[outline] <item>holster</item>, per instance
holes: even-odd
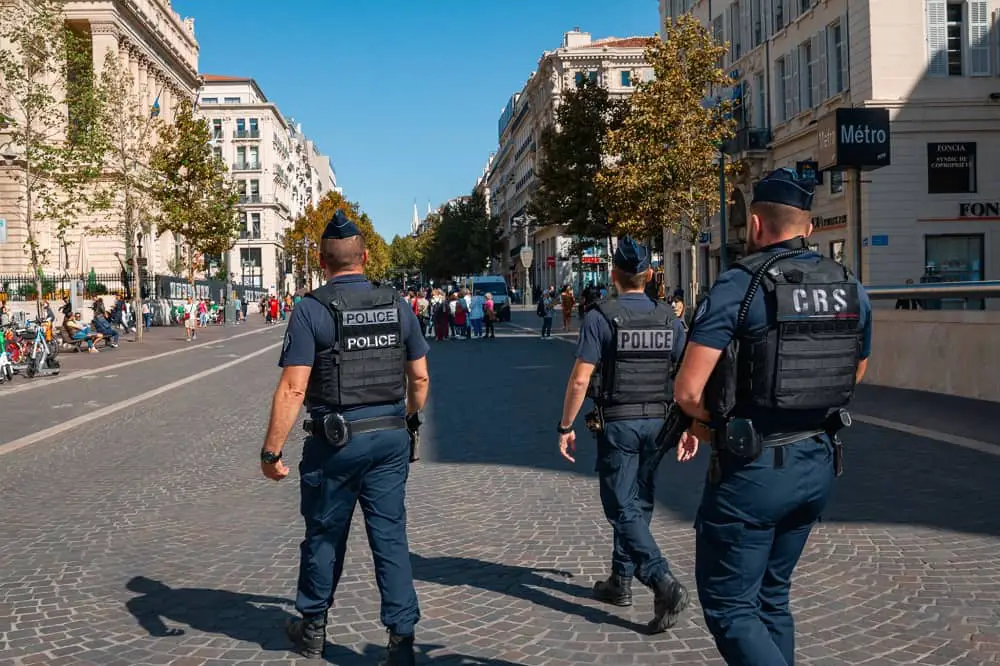
[[[750,419],[734,418],[727,421],[724,427],[714,431],[713,451],[717,450],[724,451],[738,458],[749,460],[754,460],[762,454],[764,447],[764,441]]]
[[[599,432],[604,430],[605,423],[602,411],[600,407],[596,406],[591,411],[585,414],[585,425],[588,430],[596,435]]]

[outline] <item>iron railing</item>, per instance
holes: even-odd
[[[987,299],[1000,297],[1000,281],[978,281],[976,282],[932,282],[917,284],[877,286],[866,286],[865,289],[871,300],[894,300],[916,302],[919,308],[928,310],[945,309],[983,309],[983,301]]]

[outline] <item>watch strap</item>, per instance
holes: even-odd
[[[560,422],[557,426],[557,432],[563,435],[568,434],[574,431],[573,425],[564,428]]]
[[[261,461],[267,464],[273,464],[281,460],[283,453],[284,452],[280,451],[276,454],[272,452],[266,450],[262,450],[260,454]]]

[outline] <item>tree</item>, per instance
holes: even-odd
[[[639,84],[630,99],[630,111],[621,127],[608,132],[607,150],[611,158],[596,179],[602,199],[609,210],[613,227],[617,233],[646,239],[666,229],[681,236],[692,244],[692,262],[697,260],[697,238],[704,220],[716,212],[720,205],[718,156],[721,145],[733,135],[730,102],[723,100],[705,103],[712,91],[732,84],[731,78],[719,67],[728,46],[715,43],[710,33],[690,13],[666,21],[663,41],[655,40],[645,50],[645,60],[654,69],[655,79]],[[690,293],[695,294],[697,285],[692,283]],[[731,164],[728,168],[735,173],[736,166]]]
[[[349,201],[339,192],[330,189],[316,207],[310,206],[305,211],[284,234],[283,242],[286,253],[291,256],[300,273],[304,273],[304,268],[307,262],[311,272],[318,271],[320,265],[319,258],[319,243],[326,226],[338,210],[343,210],[345,215],[358,226],[369,252],[369,262],[365,269],[366,276],[372,280],[381,280],[385,275],[389,266],[389,247],[381,236],[376,232],[370,219],[360,208],[356,202]],[[307,287],[311,286],[306,279]]]
[[[48,262],[49,251],[41,242],[45,222],[64,247],[67,233],[79,217],[87,191],[87,184],[96,178],[91,126],[95,107],[92,82],[92,64],[89,46],[66,25],[63,15],[65,0],[33,0],[0,2],[0,100],[0,147],[5,155],[14,155],[14,167],[7,172],[19,187],[19,205],[23,211],[26,233],[25,248],[34,278],[40,313],[43,268]]]
[[[583,250],[612,235],[607,210],[598,191],[596,181],[602,165],[609,130],[621,127],[628,110],[627,100],[613,100],[606,89],[584,76],[575,88],[565,91],[555,113],[555,123],[546,127],[541,134],[539,148],[541,160],[537,173],[538,187],[532,196],[528,211],[537,225],[565,224],[566,231],[575,238],[572,254],[582,254]]]
[[[424,255],[423,270],[429,277],[445,279],[458,275],[477,274],[487,268],[489,262],[500,251],[498,218],[489,216],[486,209],[485,197],[481,191],[475,189],[472,194],[442,207],[439,220],[432,223]]]
[[[118,236],[124,245],[132,277],[131,289],[134,313],[142,312],[141,273],[136,245],[139,234],[150,232],[151,199],[150,194],[161,177],[151,170],[153,135],[158,122],[157,115],[142,102],[147,91],[139,89],[130,72],[123,67],[118,54],[109,49],[105,56],[97,87],[100,111],[95,126],[100,138],[103,175],[95,200],[96,207],[104,210],[109,222],[102,232]],[[141,342],[143,329],[142,317],[136,317],[137,340]]]
[[[227,179],[225,166],[213,156],[208,125],[204,119],[195,119],[191,102],[184,99],[178,107],[172,124],[160,123],[158,129],[159,141],[152,151],[150,167],[159,175],[151,185],[152,198],[160,210],[156,216],[158,236],[168,231],[182,238],[186,248],[186,264],[188,280],[193,284],[195,271],[204,269],[202,258],[208,255],[222,255],[230,250],[238,238],[240,227],[237,205],[239,198],[234,185]]]
[[[418,242],[418,237],[408,235],[404,236],[395,235],[389,245],[390,255],[390,266],[395,269],[400,269],[404,270],[417,268],[421,266],[422,260],[421,252],[422,248]]]

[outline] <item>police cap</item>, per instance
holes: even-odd
[[[806,211],[810,210],[814,198],[815,180],[811,177],[800,177],[795,170],[788,168],[780,168],[768,174],[754,186],[753,204],[765,202],[790,206]]]
[[[360,235],[360,231],[357,227],[351,220],[347,218],[343,211],[338,209],[327,225],[322,235],[322,239],[344,239]]]
[[[633,239],[629,237],[623,237],[619,242],[615,252],[613,261],[615,266],[626,273],[635,274],[643,273],[650,268],[650,253],[647,248],[639,244]]]

